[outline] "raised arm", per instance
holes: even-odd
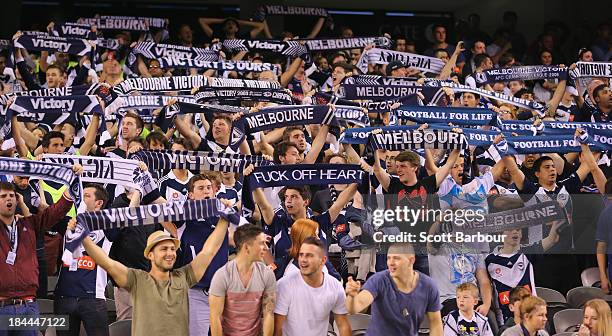
[[[94,114],[89,125],[86,130],[86,133],[84,141],[79,149],[79,154],[84,156],[88,155],[95,144],[96,137],[97,135],[100,122],[100,117],[98,114]]]
[[[281,74],[280,81],[282,87],[287,87],[289,83],[299,69],[303,61],[301,58],[297,57],[292,62],[289,66],[286,71]]]
[[[209,38],[213,38],[213,30],[211,26],[213,24],[223,23],[223,19],[213,18],[199,18],[198,21],[205,33]]]
[[[263,192],[262,188],[255,188],[252,193],[254,203],[258,205],[260,209],[265,225],[271,225],[274,218],[274,210],[266,198]]]
[[[17,151],[17,152],[21,158],[25,158],[28,156],[29,152],[28,148],[25,143],[21,135],[21,128],[20,124],[17,120],[17,116],[13,115],[11,120],[12,128],[12,133],[15,144]]]
[[[191,263],[192,268],[196,279],[201,279],[213,258],[216,254],[224,241],[228,228],[228,222],[225,218],[220,218],[213,232],[206,241],[202,249],[196,256]]]
[[[513,181],[519,190],[522,190],[524,187],[525,177],[524,173],[520,170],[515,161],[514,158],[509,155],[502,155],[502,159],[511,176]]]
[[[348,187],[339,194],[337,199],[328,210],[330,218],[330,222],[333,223],[336,219],[340,212],[348,203],[355,195],[357,191],[358,183],[351,183]]]
[[[329,130],[329,125],[322,125],[317,135],[313,141],[312,145],[308,153],[302,163],[307,164],[311,164],[315,162],[322,148],[326,141]]]
[[[354,314],[359,313],[363,311],[371,305],[374,300],[373,295],[367,290],[361,290],[361,285],[359,281],[354,281],[352,277],[349,277],[346,286],[346,307],[349,313],[350,314]]]
[[[326,18],[322,17],[320,17],[317,21],[313,27],[311,31],[306,37],[306,38],[311,39],[316,37],[319,33],[325,22]]]
[[[380,164],[379,154],[379,150],[376,150],[374,154],[374,163],[373,170],[374,174],[384,190],[388,190],[390,184],[391,178],[391,176],[384,170]]]
[[[453,68],[455,68],[458,56],[465,50],[463,46],[463,41],[459,41],[456,46],[455,50],[451,56],[449,60],[444,66],[440,73],[436,78],[445,80],[449,78],[452,72]]]
[[[447,177],[458,158],[460,153],[460,149],[454,149],[450,154],[447,159],[446,163],[437,170],[435,174],[437,186],[439,186],[444,180]]]
[[[576,172],[582,182],[585,179],[589,172],[592,174],[595,183],[598,189],[601,194],[605,194],[605,187],[607,180],[605,175],[598,165],[596,161],[592,152],[587,144],[582,144],[582,157],[583,163]],[[585,163],[588,170],[585,174],[583,169],[581,169]]]
[[[560,80],[558,86],[557,86],[551,99],[548,104],[547,115],[550,116],[555,117],[558,106],[562,99],[564,94],[565,94],[566,84],[567,80]]]
[[[202,140],[199,134],[191,129],[191,125],[180,116],[177,116],[175,120],[176,129],[178,130],[180,134],[193,144],[194,148],[198,148]],[[169,108],[171,107],[166,107]]]

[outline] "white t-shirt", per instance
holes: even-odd
[[[310,335],[323,336],[327,335],[330,311],[336,314],[348,314],[345,304],[345,292],[340,282],[328,274],[324,274],[324,278],[323,285],[317,288],[310,287],[303,279],[300,273],[296,273],[284,277],[279,280],[277,284],[277,299],[274,313],[286,316],[286,319],[283,325],[282,332],[284,336],[295,335],[308,336]]]

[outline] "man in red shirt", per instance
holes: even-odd
[[[67,190],[59,201],[38,214],[26,217],[15,217],[15,211],[18,203],[13,184],[5,182],[0,182],[0,311],[0,315],[38,315],[39,311],[35,298],[38,287],[38,263],[36,253],[36,235],[42,231],[47,230],[63,218],[73,205],[73,201]],[[37,335],[37,330],[8,332],[0,330],[0,336],[9,335]],[[80,173],[83,169],[78,165],[72,168],[76,173]]]

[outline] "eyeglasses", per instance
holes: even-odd
[[[159,66],[152,65],[148,67],[151,69],[158,69],[161,67]]]

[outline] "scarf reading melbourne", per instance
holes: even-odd
[[[504,68],[497,68],[486,70],[481,73],[474,73],[473,75],[475,79],[479,84],[499,82],[505,82],[515,80],[525,80],[523,81],[542,79],[566,79],[567,75],[567,68],[554,65],[549,66],[541,65],[534,65],[530,66],[520,66]]]
[[[570,75],[573,79],[577,78],[586,77],[603,77],[612,78],[612,63],[600,62],[577,62],[576,65],[577,65],[575,69],[570,71]]]
[[[161,58],[168,58],[182,60],[205,61],[217,61],[219,58],[219,51],[203,48],[189,47],[176,45],[164,44],[160,44],[152,42],[138,42],[132,50],[128,59],[128,63],[131,64],[135,63],[136,59],[136,55],[140,55],[148,59],[155,59],[162,63]]]
[[[413,150],[424,149],[468,149],[468,143],[464,134],[457,133],[445,130],[428,129],[424,130],[400,129],[390,130],[386,129],[382,129],[379,133],[370,132],[368,140],[368,144],[373,150],[382,149],[400,151],[409,149]]]
[[[270,71],[274,72],[277,76],[281,74],[280,68],[278,65],[269,63],[260,63],[245,61],[225,61],[221,60],[215,61],[203,61],[191,59],[181,59],[173,57],[162,57],[158,59],[162,68],[188,68],[209,69],[213,69],[219,71],[255,72]]]
[[[168,25],[168,19],[161,18],[143,17],[117,16],[101,16],[96,18],[79,18],[77,22],[97,26],[97,30],[117,30],[140,31],[145,32],[150,30],[150,28],[156,28],[167,29]]]
[[[363,48],[373,43],[377,47],[386,49],[391,47],[392,41],[386,37],[355,37],[353,38],[318,39],[296,39],[295,41],[304,42],[310,51],[318,51],[339,50]]]
[[[69,193],[73,199],[75,204],[78,208],[81,202],[82,189],[81,185],[81,181],[77,175],[73,171],[71,166],[55,163],[49,163],[31,160],[18,159],[5,157],[0,157],[0,174],[9,175],[26,176],[37,177],[42,179],[64,184],[68,186]]]
[[[274,15],[291,16],[305,16],[328,17],[329,14],[326,9],[321,8],[301,7],[294,6],[276,5],[266,5],[258,7],[253,15],[254,20],[262,22],[268,16]]]
[[[80,256],[71,254],[76,251],[84,238],[88,236],[90,231],[116,229],[145,225],[152,225],[167,222],[173,222],[197,220],[213,217],[224,217],[231,223],[237,223],[237,216],[232,208],[225,208],[219,199],[178,201],[169,203],[144,205],[137,207],[114,208],[91,212],[85,212],[77,214],[77,226],[75,230],[66,232],[65,250],[62,256],[63,262],[70,264],[73,258]]]
[[[51,31],[51,35],[57,36],[89,40],[96,40],[97,38],[96,33],[92,31],[91,25],[85,24],[66,22],[59,22],[54,25],[54,29]]]
[[[134,172],[138,167],[138,161],[132,160],[104,157],[83,156],[58,154],[44,154],[42,161],[45,162],[56,163],[71,166],[78,163],[83,167],[83,172],[81,176],[81,181],[86,182],[90,182],[104,184],[113,184],[127,186],[133,188],[139,187],[133,181]]]
[[[196,151],[146,151],[142,150],[133,154],[132,158],[145,162],[150,169],[157,170],[180,169],[187,169],[197,171],[210,171],[227,172],[242,173],[247,166],[252,164],[255,166],[272,165],[273,163],[260,156]]]
[[[96,96],[91,95],[87,96],[61,96],[57,97],[31,96],[22,96],[16,97],[14,102],[11,106],[8,111],[12,113],[16,113],[20,121],[28,122],[43,123],[49,125],[57,125],[66,121],[70,118],[75,119],[71,121],[76,121],[76,113],[79,112],[98,114],[103,114],[102,109]]]
[[[130,78],[119,83],[113,87],[113,91],[119,95],[126,95],[135,91],[147,92],[170,91],[191,91],[193,88],[207,86],[205,87],[226,88],[258,88],[281,89],[280,83],[254,80],[216,78],[208,78],[201,75],[196,76],[180,76],[153,78]]]
[[[470,92],[488,98],[507,103],[518,107],[538,111],[543,115],[547,107],[537,102],[514,97],[478,88],[472,88],[468,86],[454,83],[455,82],[438,81],[435,80],[431,81],[425,81],[425,87],[448,87],[457,92]]]
[[[14,41],[14,46],[17,48],[21,48],[32,51],[64,52],[73,55],[84,56],[89,54],[92,50],[91,45],[86,40],[73,38],[60,37],[45,35],[38,35],[34,36],[30,35],[22,35]]]
[[[364,108],[373,113],[381,113],[391,111],[391,106],[397,102],[408,105],[416,105],[419,103],[419,99],[417,95],[408,95],[394,100],[374,101],[353,101],[341,98],[328,92],[321,92],[319,91],[314,94],[318,104],[334,104],[358,107]]]
[[[293,104],[292,94],[285,89],[250,88],[238,88],[240,89],[230,88],[200,87],[194,97],[198,103],[213,102],[227,104],[245,101],[264,102],[269,102],[286,105],[290,105]]]
[[[404,52],[395,51],[377,48],[373,48],[362,54],[356,66],[365,73],[368,72],[368,64],[387,64],[393,61],[400,61],[407,67],[414,68],[424,72],[435,73],[440,73],[445,64],[441,59],[415,54]]]
[[[264,130],[277,128],[281,125],[286,126],[317,124],[330,124],[334,119],[334,111],[330,106],[324,105],[296,105],[294,106],[283,106],[263,109],[258,112],[247,114],[241,118],[245,121],[246,133],[254,133]]]
[[[411,85],[369,85],[351,84],[347,83],[341,85],[338,95],[346,99],[357,100],[387,100],[414,95],[421,92],[427,101],[434,100],[439,90],[434,87]]]
[[[471,235],[474,234],[487,234],[498,233],[509,230],[520,229],[531,226],[542,225],[559,220],[568,221],[564,211],[556,201],[548,201],[540,203],[510,210],[485,215],[483,221],[467,221],[461,226],[453,225],[453,231]]]
[[[176,99],[180,102],[195,103],[195,99],[190,96],[169,96],[147,95],[130,95],[128,96],[121,96],[114,100],[112,104],[107,107],[106,111],[117,111],[120,115],[122,111],[133,109],[138,110],[162,108],[166,106],[171,99]]]
[[[14,92],[6,94],[0,96],[0,104],[6,105],[10,97],[17,96],[69,96],[92,95],[97,94],[104,95],[99,91],[104,87],[98,84],[94,84],[90,86],[88,85],[83,85],[73,86],[34,90]]]
[[[230,51],[250,51],[267,52],[278,53],[287,56],[299,56],[308,53],[307,48],[299,42],[291,40],[290,41],[268,40],[256,40],[234,39],[223,40],[222,44],[224,48]]]
[[[297,164],[293,165],[286,165],[264,166],[256,167],[249,177],[249,181],[251,188],[255,188],[281,186],[320,185],[360,183],[364,172],[358,165],[342,164]]]

